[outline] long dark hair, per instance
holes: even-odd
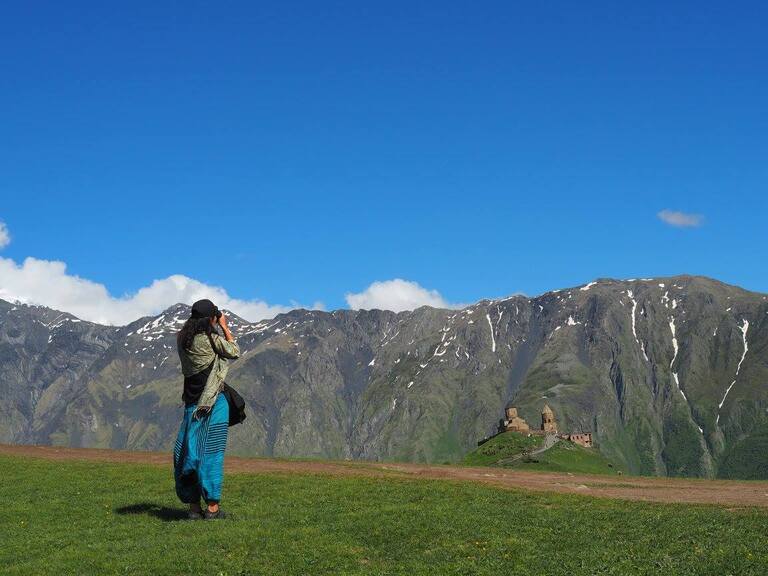
[[[177,335],[177,341],[185,350],[189,350],[191,348],[194,338],[197,334],[204,333],[208,335],[212,334],[211,318],[200,318],[190,317],[185,323]]]

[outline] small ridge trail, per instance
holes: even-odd
[[[546,434],[543,444],[535,450],[528,452],[524,452],[515,455],[509,458],[502,459],[497,462],[503,465],[510,464],[519,460],[525,457],[531,457],[543,453],[551,448],[560,441],[556,434]]]
[[[755,506],[768,508],[768,481],[751,481],[592,475],[511,470],[501,468],[395,463],[272,459],[226,456],[225,468],[228,473],[279,474],[320,474],[324,475],[408,479],[418,479],[478,482],[503,488],[586,495],[600,497],[653,502],[699,504],[713,504],[733,508]],[[0,445],[0,455],[63,461],[90,461],[123,464],[138,464],[171,467],[173,458],[170,453],[16,445]]]
[[[544,452],[548,450],[554,446],[560,440],[556,434],[549,433],[545,435],[544,442],[540,448],[532,452],[531,451],[531,455],[536,455]]]

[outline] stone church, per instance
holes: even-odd
[[[506,418],[500,421],[499,429],[499,433],[510,431],[525,434],[545,435],[546,434],[555,434],[560,438],[588,448],[593,447],[592,434],[588,432],[575,434],[567,433],[560,433],[556,419],[553,411],[546,403],[541,411],[541,424],[539,429],[532,429],[525,419],[519,416],[517,408],[509,404],[505,411]]]

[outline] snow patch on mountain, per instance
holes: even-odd
[[[496,351],[496,342],[494,333],[494,329],[492,324],[491,319],[489,314],[486,314],[486,318],[490,329],[492,341],[492,352],[495,353]]]
[[[677,357],[679,349],[677,340],[676,335],[676,329],[675,324],[674,317],[670,317],[669,325],[672,335],[672,343],[674,351],[673,359],[670,363],[670,369],[671,369]]]
[[[748,345],[747,334],[749,327],[749,321],[746,319],[742,319],[743,323],[739,328],[742,333],[743,345],[743,352],[740,360],[737,366],[735,377],[731,384],[728,386],[722,399],[718,406],[718,413],[716,419],[716,424],[719,424],[720,412],[724,404],[729,393],[737,381],[740,369],[748,351]]]

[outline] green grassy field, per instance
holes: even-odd
[[[490,439],[464,458],[463,464],[473,466],[501,466],[523,470],[532,470],[556,472],[567,472],[593,474],[618,474],[622,469],[613,465],[595,448],[588,449],[566,441],[559,442],[546,451],[527,458],[512,459],[527,449],[536,449],[544,442],[541,436],[529,436],[512,432],[507,432]]]
[[[186,521],[174,495],[170,470],[138,465],[48,461],[0,455],[0,536],[0,571],[4,574],[271,574],[409,574],[634,575],[763,575],[768,573],[768,511],[625,502],[574,496],[537,494],[460,482],[295,475],[227,475],[223,506],[236,517],[219,522]]]

